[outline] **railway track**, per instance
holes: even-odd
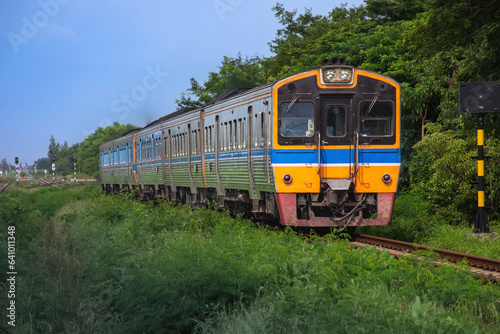
[[[33,180],[42,186],[47,187],[52,186],[53,184],[42,179],[37,177],[33,176]]]
[[[500,260],[496,259],[482,257],[469,254],[461,253],[445,250],[432,248],[420,245],[415,245],[410,243],[362,234],[354,234],[352,237],[351,243],[359,247],[375,246],[382,250],[387,250],[392,255],[398,257],[404,256],[417,251],[432,251],[437,254],[440,258],[448,261],[452,263],[457,263],[465,260],[471,268],[470,271],[485,278],[497,281],[500,281]],[[432,261],[438,265],[445,265],[445,262]],[[425,261],[425,259],[421,258],[419,260]]]
[[[11,177],[9,181],[0,185],[0,193],[6,190],[11,183],[14,179],[14,177]]]

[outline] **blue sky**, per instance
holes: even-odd
[[[189,80],[193,77],[202,83],[206,80],[210,71],[216,71],[224,56],[271,56],[268,43],[276,37],[276,31],[281,27],[272,10],[277,1],[253,0],[195,0],[173,1],[149,0],[46,0],[32,1],[0,0],[0,125],[0,159],[5,158],[13,164],[15,156],[19,156],[22,163],[32,164],[37,158],[46,157],[51,133],[60,144],[67,141],[70,146],[83,140],[98,127],[110,125],[114,121],[142,126],[155,119],[175,111],[175,99],[190,86]],[[332,9],[346,2],[348,7],[359,6],[364,1],[320,0],[280,0],[287,10],[297,9],[300,14],[308,7],[316,14],[326,15]]]

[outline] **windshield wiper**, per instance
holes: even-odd
[[[367,119],[366,118],[371,111],[376,102],[377,102],[379,96],[377,93],[369,106],[367,111],[363,116],[361,122],[363,122]]]
[[[289,105],[285,111],[282,115],[282,116],[286,114],[292,107],[298,99],[299,98],[298,95],[296,95]]]

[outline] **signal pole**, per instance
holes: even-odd
[[[52,157],[52,164],[53,178],[52,183],[56,182],[55,181],[55,168],[56,170],[55,161],[55,156],[53,152],[51,151],[49,151],[49,152]]]
[[[19,168],[18,170],[19,158],[17,157],[15,157],[16,173],[16,182],[19,182]]]
[[[475,217],[474,228],[473,233],[491,233],[489,227],[488,217],[485,208],[485,197],[484,174],[484,118],[487,117],[483,114],[479,114],[477,125],[477,133],[478,163],[478,210]]]
[[[77,163],[77,159],[75,155],[74,160],[74,180],[76,184],[76,177]]]
[[[490,232],[488,219],[485,207],[485,202],[484,157],[484,126],[487,113],[496,113],[500,112],[500,82],[468,82],[459,84],[459,112],[463,114],[478,114],[477,127],[477,143],[478,155],[477,159],[478,179],[478,209],[475,216],[473,234],[478,235],[496,235]]]

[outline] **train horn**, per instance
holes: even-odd
[[[332,57],[330,60],[331,65],[338,65],[339,63],[339,58],[336,57]]]
[[[321,63],[322,63],[322,66],[333,65],[346,65],[347,63],[346,59],[344,58],[333,57],[329,59],[323,59]]]

